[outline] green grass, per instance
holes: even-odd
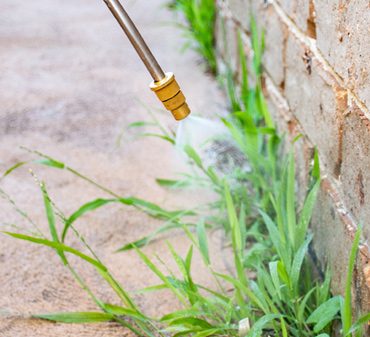
[[[83,205],[69,216],[63,215],[48,194],[45,184],[40,184],[50,234],[39,237],[7,232],[12,237],[48,247],[55,250],[62,262],[71,272],[81,286],[97,305],[101,312],[82,312],[35,314],[37,318],[68,323],[87,323],[115,321],[128,328],[138,335],[161,336],[165,331],[174,335],[218,336],[235,336],[239,334],[238,323],[247,317],[252,327],[247,336],[258,336],[269,331],[284,336],[312,336],[329,334],[334,320],[342,319],[344,336],[349,336],[349,331],[356,331],[360,337],[361,325],[368,319],[366,315],[353,324],[350,288],[360,235],[360,229],[356,235],[349,262],[346,297],[331,297],[329,292],[330,276],[323,283],[313,279],[307,255],[307,249],[312,237],[308,232],[308,225],[312,212],[320,180],[316,174],[312,175],[311,189],[300,213],[296,213],[297,206],[294,189],[285,187],[294,184],[294,162],[292,154],[287,159],[282,180],[271,196],[274,210],[260,210],[260,215],[250,223],[246,222],[246,211],[233,197],[227,181],[223,176],[223,200],[226,212],[220,212],[219,217],[225,216],[226,232],[231,242],[235,274],[222,274],[212,269],[206,228],[213,224],[202,219],[192,224],[184,224],[181,219],[183,214],[194,215],[194,212],[168,211],[150,203],[134,198],[98,199]],[[182,227],[192,244],[186,256],[181,257],[169,243],[168,247],[182,276],[177,278],[174,271],[162,272],[157,264],[147,256],[134,244],[127,248],[134,248],[142,260],[162,283],[150,290],[169,289],[177,298],[184,308],[160,318],[149,317],[135,304],[135,300],[113,277],[109,270],[83,239],[74,226],[80,216],[111,203],[122,203],[134,207],[146,206],[145,211],[153,217],[175,221],[177,229]],[[103,302],[94,295],[78,273],[68,262],[68,254],[74,255],[93,266],[117,295],[119,306]],[[210,289],[195,283],[192,277],[193,249],[199,250],[210,276],[214,281],[214,287]],[[86,181],[90,179],[61,162],[44,156],[38,163],[71,172]],[[66,228],[71,229],[91,254],[86,254],[62,242],[67,240]],[[203,168],[202,159],[191,153],[190,158],[196,158],[196,166]],[[258,276],[252,279],[247,276],[251,271]],[[225,281],[234,289],[231,293],[225,285]],[[257,247],[259,252],[254,257],[251,251]],[[252,248],[246,249],[246,242],[252,243]],[[63,224],[59,231],[57,220]],[[289,225],[296,229],[290,232]],[[213,178],[207,177],[212,184]]]
[[[252,19],[252,45],[254,49],[254,58],[250,60],[256,81],[252,87],[248,80],[247,59],[239,37],[239,47],[242,75],[241,84],[237,83],[229,66],[223,76],[230,103],[230,117],[223,119],[234,145],[243,155],[251,170],[243,170],[237,166],[225,173],[206,165],[198,150],[188,145],[183,149],[193,169],[191,174],[182,175],[178,180],[156,179],[163,188],[180,189],[195,185],[210,189],[218,196],[216,201],[191,210],[167,210],[154,203],[134,197],[121,196],[59,160],[35,151],[29,151],[34,159],[16,164],[5,172],[2,179],[30,163],[68,172],[94,186],[110,198],[99,198],[82,205],[69,215],[64,215],[50,197],[45,184],[40,183],[49,233],[44,235],[37,226],[33,234],[4,233],[18,239],[48,247],[54,251],[82,288],[96,305],[99,311],[91,312],[51,313],[35,314],[39,319],[68,323],[89,323],[114,321],[131,330],[138,336],[239,336],[326,337],[333,334],[334,323],[340,322],[343,336],[361,336],[363,326],[370,318],[368,313],[356,320],[352,312],[351,286],[361,231],[357,231],[349,257],[345,297],[330,294],[330,273],[326,272],[323,280],[314,276],[312,262],[309,257],[308,248],[314,238],[310,232],[309,226],[320,185],[320,172],[317,150],[314,155],[306,198],[301,205],[296,199],[296,192],[294,151],[287,155],[282,153],[280,136],[276,132],[272,119],[266,107],[261,84],[261,62],[264,40]],[[121,252],[134,249],[145,264],[157,276],[159,284],[141,290],[141,294],[164,289],[171,291],[183,307],[179,310],[171,312],[162,317],[150,317],[137,304],[134,296],[120,284],[78,231],[80,218],[109,204],[123,205],[141,210],[150,216],[162,220],[164,224],[150,235],[122,245],[116,249]],[[200,46],[199,50],[209,63],[210,68],[216,70],[213,43],[213,31],[206,31],[204,27],[214,27],[214,3],[210,1],[176,1],[178,10],[183,11],[191,27],[191,38]],[[191,243],[186,254],[181,257],[171,243],[166,244],[176,266],[176,270],[163,269],[160,262],[149,257],[140,249],[158,235],[175,228],[182,229]],[[83,278],[68,261],[69,255],[74,255],[93,267],[117,296],[117,305],[103,302],[91,290]],[[223,228],[232,254],[233,270],[225,274],[213,269],[208,242],[208,230],[216,227]],[[213,285],[209,288],[194,281],[192,264],[195,249],[199,252]],[[158,128],[159,132],[141,133],[146,136],[159,137],[174,145],[176,136],[154,120],[150,123],[137,122],[129,126],[138,130],[149,126]],[[34,226],[30,217],[13,202],[10,196],[0,189],[0,195],[11,203],[17,211]],[[70,234],[79,239],[84,252],[68,245]],[[212,50],[213,56],[209,58],[203,54],[205,49]],[[241,334],[240,322],[249,327]],[[213,7],[209,14],[205,12],[208,6]]]
[[[216,55],[214,46],[215,42],[214,30],[215,22],[216,9],[214,0],[177,0],[170,3],[169,7],[178,12],[183,14],[191,29],[188,29],[188,26],[182,27],[188,40],[188,44],[198,51],[201,56],[205,59],[211,72],[215,74],[217,73],[217,66]]]

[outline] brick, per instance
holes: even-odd
[[[250,30],[250,25],[251,9],[250,0],[228,0],[228,6],[233,16],[238,22],[241,26],[243,30],[248,31]]]
[[[281,135],[281,151],[286,154],[290,152],[294,147],[296,168],[297,192],[297,198],[299,205],[302,205],[305,198],[308,186],[310,170],[314,152],[312,148],[304,137],[293,143],[294,139],[300,134],[298,122],[293,116],[290,111],[286,111],[286,106],[282,105],[279,98],[277,98],[275,93],[280,90],[277,88],[271,88],[272,84],[268,84],[266,87],[266,102],[270,113],[274,121],[279,135]]]
[[[363,225],[365,239],[370,240],[370,211],[369,207],[370,199],[370,177],[369,173],[370,163],[370,123],[363,115],[358,107],[354,105],[351,111],[344,119],[343,146],[343,157],[341,178],[344,200],[346,205],[356,218],[358,222]]]
[[[335,0],[330,1],[316,1],[317,39],[317,43],[319,48],[332,67],[344,80],[347,86],[354,91],[367,106],[370,106],[370,33],[370,5],[368,0],[347,1]]]
[[[315,9],[313,4],[314,4],[313,0],[280,0],[279,2],[281,6],[284,11],[295,23],[299,29],[307,34],[312,37],[316,37],[314,23],[315,20],[314,15]]]
[[[279,135],[281,135],[285,134],[287,129],[288,129],[288,125],[289,121],[284,118],[284,112],[278,105],[271,96],[268,92],[266,96],[266,101],[269,112],[271,115],[275,123],[275,126]],[[289,132],[288,135],[290,134]]]
[[[284,141],[284,152],[288,151],[293,136],[302,131],[304,137],[294,144],[296,156],[297,176],[297,197],[301,203],[307,191],[307,178],[313,151],[311,144],[318,147],[325,178],[314,215],[312,228],[315,235],[314,248],[323,267],[329,264],[333,275],[333,289],[336,294],[343,293],[349,253],[353,240],[353,230],[357,223],[364,224],[363,239],[370,240],[370,212],[369,208],[370,188],[370,122],[354,103],[349,103],[350,96],[348,89],[355,93],[365,104],[370,105],[370,82],[368,61],[370,57],[370,5],[368,0],[349,1],[337,0],[326,1],[304,0],[277,0],[278,4],[293,21],[293,25],[282,23],[279,15],[269,1],[227,0],[234,21],[247,32],[249,25],[249,15],[255,16],[258,27],[265,30],[266,45],[264,58],[265,84],[264,88],[267,94],[267,104],[280,132],[287,135]],[[369,248],[363,245],[358,261],[353,282],[354,309],[370,310],[370,277]],[[316,49],[310,50],[315,41],[299,40],[302,36],[298,30],[307,36],[317,40],[317,44],[325,61],[317,54]],[[228,27],[228,36],[232,44],[237,40],[229,32],[233,30]],[[238,59],[237,53],[229,53],[228,58]],[[270,83],[275,97],[270,95]],[[288,106],[282,103],[285,96]]]
[[[253,2],[250,8],[252,16],[256,18],[257,28],[260,33],[265,32],[265,51],[263,57],[263,63],[265,71],[269,74],[275,85],[279,87],[284,85],[284,70],[285,66],[284,53],[287,31],[285,25],[283,24],[272,6],[265,4],[262,2]]]
[[[338,142],[341,125],[341,116],[346,107],[345,91],[337,88],[333,88],[332,85],[327,83],[319,74],[320,66],[309,52],[294,37],[289,36],[287,43],[286,56],[286,61],[285,94],[291,110],[295,115],[302,127],[305,134],[307,134],[314,145],[317,145],[321,155],[325,160],[324,164],[331,175],[338,175],[338,162],[340,159],[340,150]]]
[[[238,67],[238,45],[237,38],[238,30],[234,22],[229,18],[223,16],[220,13],[217,18],[216,25],[216,47],[217,53],[221,58],[223,62],[228,62],[233,70],[236,71]]]
[[[321,270],[325,270],[328,266],[333,276],[332,281],[332,291],[336,294],[344,294],[349,255],[353,242],[353,235],[348,231],[343,219],[337,211],[336,207],[324,181],[318,197],[316,208],[313,214],[312,224],[311,225],[314,231],[313,247]],[[353,286],[353,306],[357,311],[358,315],[362,309],[364,313],[370,310],[370,289],[366,283],[366,279],[365,275],[366,269],[366,264],[370,261],[364,259],[360,252],[354,275]]]
[[[283,87],[285,79],[285,52],[287,33],[285,25],[281,22],[278,16],[272,6],[267,6],[269,7],[263,9],[264,13],[264,16],[270,19],[265,21],[266,23],[264,28],[265,32],[265,51],[264,55],[263,60],[264,67],[267,73],[269,74],[276,86]]]

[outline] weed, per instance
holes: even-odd
[[[231,115],[223,120],[234,142],[250,166],[250,170],[244,172],[237,167],[229,173],[218,172],[212,167],[207,167],[198,152],[190,146],[185,146],[184,151],[194,168],[194,174],[185,175],[179,180],[157,179],[160,185],[169,188],[180,188],[199,183],[213,190],[218,196],[218,200],[204,209],[168,211],[153,203],[133,197],[122,197],[58,160],[34,151],[37,159],[32,162],[54,168],[66,170],[110,195],[111,199],[97,199],[83,205],[69,216],[63,215],[51,199],[43,182],[41,187],[49,229],[49,239],[44,235],[28,235],[6,232],[12,237],[52,248],[81,286],[98,306],[99,312],[60,313],[37,315],[38,318],[67,323],[86,323],[116,321],[141,336],[190,335],[195,337],[218,336],[240,336],[327,337],[332,333],[334,321],[342,321],[342,336],[361,335],[361,328],[370,318],[369,313],[355,321],[351,308],[351,285],[361,230],[357,231],[350,255],[345,294],[344,298],[330,295],[330,272],[325,273],[324,280],[315,280],[307,250],[313,238],[308,229],[320,184],[320,172],[317,152],[315,153],[307,196],[299,213],[295,190],[295,164],[293,150],[287,157],[281,154],[279,137],[266,107],[261,86],[261,60],[263,49],[263,34],[259,34],[252,19],[252,46],[254,50],[253,67],[257,82],[252,88],[248,80],[246,57],[240,36],[239,46],[242,74],[241,86],[237,85],[230,67],[226,67],[225,82],[230,99]],[[151,216],[165,221],[164,225],[151,235],[124,245],[119,251],[134,249],[145,264],[160,280],[160,284],[142,292],[168,289],[176,296],[183,307],[158,319],[146,316],[123,286],[118,283],[107,268],[75,228],[78,219],[87,213],[111,203],[122,204],[140,209]],[[177,0],[176,9],[183,11],[192,28],[191,36],[196,42],[201,53],[208,61],[211,69],[217,70],[211,27],[214,23],[214,1]],[[157,235],[173,228],[182,228],[192,243],[184,258],[168,242],[168,248],[181,276],[176,278],[176,271],[162,272],[158,264],[139,249]],[[103,279],[115,292],[121,302],[120,306],[104,303],[95,296],[81,277],[68,261],[68,254],[74,255],[93,266]],[[207,227],[223,226],[233,257],[233,271],[221,273],[213,269],[208,244]],[[210,288],[195,282],[192,276],[192,264],[194,248],[199,251],[210,276],[214,281],[214,287]],[[162,138],[174,145],[174,135],[155,121],[149,125],[159,127],[159,133],[143,134]],[[71,231],[78,237],[89,255],[67,245],[67,236]],[[22,161],[6,171],[4,178],[27,163]],[[137,128],[147,126],[143,121],[130,125]],[[56,224],[57,219],[63,224],[60,232]],[[26,214],[17,207],[17,211],[28,219]],[[0,192],[15,206],[4,192]]]
[[[188,38],[189,44],[193,46],[206,61],[211,72],[215,74],[217,73],[217,66],[216,55],[214,45],[215,42],[214,37],[214,32],[216,8],[215,1],[213,0],[177,0],[170,3],[169,7],[183,14],[191,29],[189,29],[186,25],[183,30]]]

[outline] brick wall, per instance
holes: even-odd
[[[353,284],[354,306],[360,310],[370,311],[370,251],[367,243],[370,239],[370,35],[370,0],[279,0],[218,0],[218,13],[216,35],[218,55],[221,63],[223,59],[231,59],[231,63],[237,73],[238,56],[236,39],[238,30],[242,33],[247,55],[251,54],[249,38],[250,14],[255,17],[259,26],[265,30],[266,46],[264,58],[264,87],[270,109],[281,132],[287,133],[288,138],[300,133],[305,136],[296,144],[298,174],[299,196],[305,195],[305,182],[312,158],[314,145],[318,147],[323,174],[323,182],[312,225],[315,234],[314,249],[322,267],[329,265],[333,273],[333,292],[343,294],[349,252],[358,223],[364,225],[363,238]]]

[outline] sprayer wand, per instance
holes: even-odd
[[[154,80],[150,85],[150,89],[155,92],[157,96],[162,102],[166,109],[170,111],[176,120],[181,120],[185,118],[190,114],[190,110],[186,102],[186,99],[177,82],[173,73],[165,73],[160,66],[145,42],[143,38],[133,22],[119,1],[120,0],[104,0],[109,9],[112,13],[125,33],[141,59]]]

